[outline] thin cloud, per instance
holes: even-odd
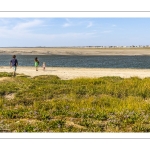
[[[55,39],[60,38],[68,38],[66,39],[70,38],[68,39],[74,38],[78,38],[76,39],[86,37],[86,35],[91,35],[91,33],[79,33],[71,32],[71,33],[57,34],[52,34],[46,35],[42,34],[37,37],[42,38],[40,37],[45,38],[53,38],[53,39],[57,38]]]
[[[22,23],[18,23],[17,25],[13,27],[13,30],[22,30],[26,29],[37,26],[42,24],[42,21],[40,20],[35,20],[31,21]]]
[[[102,33],[111,33],[113,31],[111,30],[106,30],[104,31],[100,32]]]
[[[112,27],[116,27],[115,23],[114,25],[113,23]]]
[[[89,28],[93,26],[93,23],[91,21],[87,26],[87,28]]]
[[[3,19],[0,18],[0,24],[9,24],[11,22],[9,20]]]
[[[68,27],[72,25],[70,23],[66,23],[62,25],[64,26],[62,27]]]
[[[63,24],[63,27],[68,27],[72,25],[72,22],[68,19],[66,19],[67,22]]]
[[[72,23],[71,22],[67,17],[66,20],[68,23]]]
[[[25,22],[22,23],[18,23],[12,26],[4,26],[0,28],[0,37],[10,38],[13,37],[13,38],[18,37],[23,37],[26,33],[30,33],[30,29],[34,27],[36,27],[40,25],[42,25],[42,21],[40,20],[34,20]]]

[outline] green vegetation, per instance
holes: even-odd
[[[24,75],[18,75],[14,78],[8,73],[0,73],[0,132],[150,132],[150,78],[141,79],[137,77],[127,78],[113,77],[91,78],[80,78],[72,80],[62,80],[55,76],[40,76],[32,78]]]

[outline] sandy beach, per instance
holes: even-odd
[[[150,70],[148,69],[115,69],[93,68],[71,68],[53,67],[47,67],[45,71],[43,71],[42,67],[39,67],[39,70],[37,71],[36,72],[34,67],[26,67],[18,66],[17,71],[17,73],[22,74],[28,75],[32,77],[42,75],[56,75],[60,78],[65,80],[78,78],[83,77],[88,77],[93,78],[97,77],[112,76],[118,76],[124,78],[137,77],[141,78],[150,77]],[[11,72],[13,71],[12,68],[5,66],[1,67],[0,68],[0,72]]]

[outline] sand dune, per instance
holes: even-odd
[[[118,76],[124,78],[137,77],[141,78],[150,77],[150,70],[148,69],[112,69],[94,68],[70,68],[52,67],[47,67],[45,71],[42,70],[42,67],[39,67],[39,70],[37,71],[36,72],[34,67],[24,67],[18,66],[17,71],[17,73],[21,74],[22,73],[26,75],[28,75],[32,77],[42,75],[56,75],[62,79],[71,79],[83,77],[88,77],[93,78],[97,77],[112,76]],[[8,67],[0,67],[0,72],[11,72],[13,71],[12,68]]]

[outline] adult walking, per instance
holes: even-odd
[[[13,58],[10,62],[10,68],[13,68],[13,76],[16,76],[16,71],[18,64],[18,60],[16,59],[16,55],[13,55],[12,58]]]
[[[35,65],[36,71],[38,71],[39,61],[37,57],[35,59]]]

